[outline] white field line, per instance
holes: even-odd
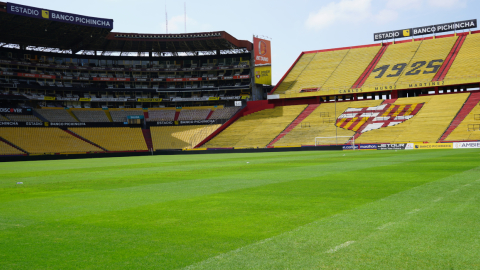
[[[468,184],[464,185],[464,187],[472,186],[470,185],[472,184]]]
[[[437,202],[443,199],[443,197],[440,197],[436,199],[432,202]]]
[[[356,241],[348,241],[344,243],[333,248],[326,252],[327,253],[334,253],[340,249],[344,248],[354,243]]]
[[[460,189],[455,189],[449,192],[455,193],[453,192],[458,192],[459,190]]]
[[[387,223],[377,228],[378,230],[382,230],[390,226],[395,224],[395,222],[391,222]]]

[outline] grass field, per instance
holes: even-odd
[[[310,269],[480,269],[480,150],[441,150],[326,152],[300,152],[133,157],[52,161],[0,163],[0,269]]]

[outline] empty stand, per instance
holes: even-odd
[[[445,77],[445,81],[471,77],[476,78],[478,82],[478,76],[480,76],[480,52],[478,49],[480,46],[480,34],[471,34],[466,37],[464,42],[454,61]]]
[[[70,128],[69,130],[82,137],[100,146],[108,151],[148,151],[147,147],[141,128],[118,127],[120,128]]]
[[[10,114],[6,116],[9,120],[19,122],[42,122],[42,121],[33,115],[20,115]]]
[[[444,80],[445,77],[449,70],[451,66],[455,60],[458,53],[462,47],[464,42],[466,38],[466,35],[461,35],[457,40],[454,45],[452,49],[440,68],[432,80],[433,81],[440,81]]]
[[[345,57],[328,79],[321,87],[322,90],[329,90],[330,88],[337,89],[343,88],[344,89],[350,89],[351,87],[366,69],[382,47],[380,46],[375,46],[371,47],[359,48],[354,49],[350,49]]]
[[[444,38],[430,39],[422,41],[416,53],[398,80],[399,84],[428,82],[432,81],[439,69],[445,61],[457,40],[457,37],[446,37]],[[414,70],[411,68],[418,68],[418,69]]]
[[[408,42],[396,44],[389,45],[385,52],[373,71],[365,82],[363,86],[370,86],[370,87],[386,85],[391,85],[395,83],[403,73],[403,72],[407,67],[417,51],[421,43],[420,40],[416,42]]]
[[[362,87],[367,78],[369,77],[371,73],[382,57],[389,45],[389,44],[385,45],[382,45],[382,46],[366,69],[364,71],[353,85],[352,88],[358,88]]]
[[[220,125],[190,125],[186,126],[167,126],[157,127],[153,126],[150,128],[153,144],[154,149],[158,150],[175,149],[179,149],[190,148],[195,146],[216,130]]]
[[[208,119],[230,119],[233,115],[239,111],[241,107],[224,107],[226,108],[217,109],[214,111]]]
[[[365,100],[367,101],[345,102],[339,102],[335,105],[334,103],[324,103],[319,106],[307,117],[301,122],[310,124],[306,126],[302,125],[298,125],[282,138],[272,145],[274,146],[310,145],[315,145],[315,137],[353,136],[355,132],[350,130],[346,130],[335,126],[336,118],[348,108],[351,107],[361,107],[376,106],[380,104],[383,100]],[[327,145],[332,143],[332,141],[327,139],[321,140],[320,138],[318,142],[320,144]],[[338,140],[339,144],[345,144],[348,138],[342,138]]]
[[[178,121],[187,120],[205,120],[209,114],[211,110],[209,109],[182,109],[180,112],[178,119]]]
[[[25,153],[14,147],[0,140],[0,155],[21,155],[25,154]]]
[[[470,97],[465,104],[447,131],[442,137],[441,140],[450,141],[465,141],[480,140],[480,131],[476,127],[474,131],[471,127],[474,125],[480,125],[480,93],[472,93]]]
[[[17,146],[31,154],[67,153],[101,152],[102,150],[67,133],[58,128],[49,128],[37,127],[33,128],[13,127],[6,128],[0,128],[0,136]]]
[[[112,118],[113,122],[127,122],[127,116],[142,116],[144,115],[142,110],[109,110],[110,114]]]
[[[267,109],[244,116],[239,119],[203,146],[209,148],[220,148],[235,147],[239,148],[252,147],[265,147],[289,125],[308,105],[295,105],[293,106],[280,106],[273,109]]]
[[[81,121],[79,122],[110,122],[104,110],[100,109],[72,109],[73,114]]]
[[[0,115],[0,121],[11,121],[9,119],[2,115]]]
[[[423,107],[419,110],[413,118],[400,124],[377,129],[362,133],[356,140],[356,143],[391,143],[414,142],[428,142],[432,143],[437,142],[448,127],[457,113],[461,108],[468,96],[468,93],[433,96],[424,96],[408,98],[399,98],[393,105],[398,105],[417,104],[424,103]]]
[[[174,109],[163,109],[161,110],[149,109],[149,119],[148,117],[147,121],[174,121],[175,117],[175,114],[176,110]]]
[[[63,109],[36,109],[37,114],[38,113],[50,122],[79,122],[69,114],[68,111],[62,108]]]
[[[276,142],[282,138],[291,131],[298,125],[302,123],[302,121],[312,113],[319,105],[320,104],[311,104],[313,105],[308,105],[302,113],[283,131],[272,141],[269,143],[268,147],[269,147],[273,146]],[[308,126],[310,126],[310,123],[308,123]]]

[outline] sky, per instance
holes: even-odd
[[[283,77],[302,51],[308,51],[360,45],[373,44],[373,33],[438,24],[477,18],[476,14],[480,8],[480,1],[476,0],[298,0],[294,1],[280,0],[251,0],[235,1],[213,0],[88,0],[76,1],[54,0],[14,0],[13,3],[77,14],[88,16],[114,19],[114,32],[149,33],[166,34],[166,27],[165,5],[168,13],[168,33],[185,33],[185,16],[184,7],[186,6],[187,33],[217,31],[226,31],[237,39],[253,41],[253,35],[269,37],[272,45],[272,83],[275,84]]]

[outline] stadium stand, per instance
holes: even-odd
[[[265,147],[297,117],[308,105],[294,105],[292,106],[279,106],[272,109],[268,109],[264,110],[244,116],[239,119],[203,146],[209,148],[226,148],[230,147],[241,148],[257,147],[261,148]]]
[[[209,119],[230,119],[233,115],[239,111],[240,107],[226,107],[224,108],[216,109],[211,115]]]
[[[51,122],[78,122],[68,111],[63,108],[59,108],[61,109],[36,109],[35,111],[39,113],[43,117]]]
[[[457,113],[461,108],[465,101],[468,97],[469,93],[454,94],[433,96],[424,96],[408,98],[400,98],[393,104],[397,105],[414,104],[424,103],[423,107],[414,117],[409,120],[397,125],[373,130],[363,133],[356,139],[355,143],[391,143],[414,142],[428,142],[433,143],[437,142],[448,127]]]
[[[315,137],[323,137],[346,136],[350,137],[354,135],[354,131],[344,129],[335,127],[336,118],[343,112],[350,107],[360,107],[375,106],[380,104],[383,100],[365,100],[367,101],[345,102],[339,102],[335,105],[334,103],[324,103],[319,106],[307,117],[303,120],[301,124],[297,126],[272,146],[287,146],[310,145],[315,145]],[[335,144],[335,140],[325,138],[316,140],[319,145],[324,145]],[[345,143],[349,138],[339,138],[338,143],[341,144]]]
[[[112,118],[113,122],[127,122],[127,116],[134,116],[138,115],[142,116],[144,115],[142,110],[137,110],[119,109],[118,109],[109,110],[109,111]]]
[[[0,141],[0,155],[21,155],[26,154],[16,148],[11,146],[8,144],[2,141]]]
[[[11,121],[9,119],[2,115],[0,115],[0,121]]]
[[[209,114],[211,110],[212,109],[192,109],[186,108],[188,109],[182,109],[180,112],[178,119],[179,121],[186,120],[205,120]]]
[[[477,95],[474,103],[472,108],[470,108],[470,111],[452,132],[446,137],[445,141],[480,141],[480,105],[479,101],[480,93],[476,93]]]
[[[167,109],[149,109],[148,113],[149,117],[148,117],[147,121],[174,121],[175,119],[175,114],[176,110],[173,108],[169,108]]]
[[[70,131],[100,146],[108,151],[148,151],[147,147],[141,128],[136,128],[122,127],[120,128],[69,128]]]
[[[340,64],[331,75],[325,83],[320,87],[323,89],[327,89],[331,88],[336,89],[342,88],[344,89],[348,89],[352,86],[362,73],[367,67],[373,58],[378,52],[381,47],[379,46],[375,46],[371,47],[359,48],[349,50],[345,57]]]
[[[73,136],[58,128],[34,127],[10,127],[6,128],[0,128],[0,137],[1,137],[31,154],[70,153],[102,152],[102,150],[92,145]]]
[[[81,121],[79,122],[110,122],[104,110],[95,108],[88,109],[86,108],[84,109],[71,109],[73,114]]]
[[[390,76],[390,71],[387,75],[387,70],[391,71],[394,66],[403,64],[405,65],[403,69],[391,73],[394,75],[399,71],[401,71],[399,75],[403,74],[404,69],[406,69],[409,64],[422,43],[419,41],[416,42],[409,42],[394,44],[390,45],[385,52],[372,73],[366,81],[365,80],[364,86],[369,86],[373,87],[394,84],[399,78],[399,76]],[[386,67],[385,70],[380,69],[380,67]]]
[[[215,131],[220,125],[215,124],[213,125],[199,125],[177,126],[166,126],[158,127],[152,126],[150,129],[152,137],[153,146],[155,150],[176,149],[180,149],[189,148],[198,144],[209,135]]]
[[[480,75],[480,53],[478,49],[480,45],[480,34],[472,34],[467,36],[464,42],[453,63],[445,77],[445,81],[471,77],[472,78],[478,78]]]
[[[9,120],[19,122],[42,122],[42,121],[33,115],[22,115],[8,114],[10,115],[6,116]]]
[[[439,68],[445,60],[451,50],[457,39],[457,37],[444,37],[446,38],[429,39],[421,41],[421,44],[413,57],[398,80],[398,83],[429,82],[433,79]],[[412,71],[411,68],[416,63],[420,63],[415,66],[420,66],[424,62],[426,67],[422,69],[418,69],[419,73],[416,75],[416,71]],[[432,62],[432,66],[436,66],[434,69],[427,66]],[[392,65],[399,64],[397,63],[392,63]]]

